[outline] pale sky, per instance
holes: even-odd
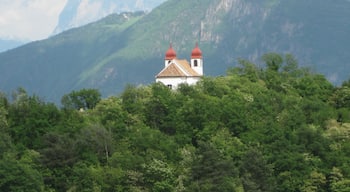
[[[0,39],[15,39],[28,40],[32,41],[46,38],[52,33],[57,24],[60,12],[62,11],[67,0],[0,0]]]

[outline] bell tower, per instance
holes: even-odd
[[[170,64],[172,60],[176,58],[176,56],[177,56],[175,51],[172,47],[172,46],[171,42],[169,48],[166,52],[165,57],[165,67],[166,67]]]
[[[192,69],[196,71],[199,75],[203,75],[203,64],[202,51],[199,49],[198,44],[197,42],[196,45],[194,49],[193,48],[191,56],[191,60],[190,64]]]

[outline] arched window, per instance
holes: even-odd
[[[197,67],[198,65],[198,61],[196,60],[194,60],[194,67]]]

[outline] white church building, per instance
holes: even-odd
[[[192,50],[190,63],[186,60],[177,59],[175,50],[173,49],[171,44],[165,55],[165,64],[164,68],[156,77],[156,82],[160,82],[172,89],[177,89],[178,85],[184,83],[190,85],[194,85],[200,80],[203,75],[203,62],[202,53],[197,44],[193,50]]]

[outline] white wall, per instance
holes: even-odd
[[[200,77],[161,77],[163,78],[158,78],[157,77],[156,82],[160,82],[167,86],[168,85],[172,85],[172,89],[177,89],[178,85],[182,83],[187,83],[189,85],[193,85],[197,83],[200,79]]]

